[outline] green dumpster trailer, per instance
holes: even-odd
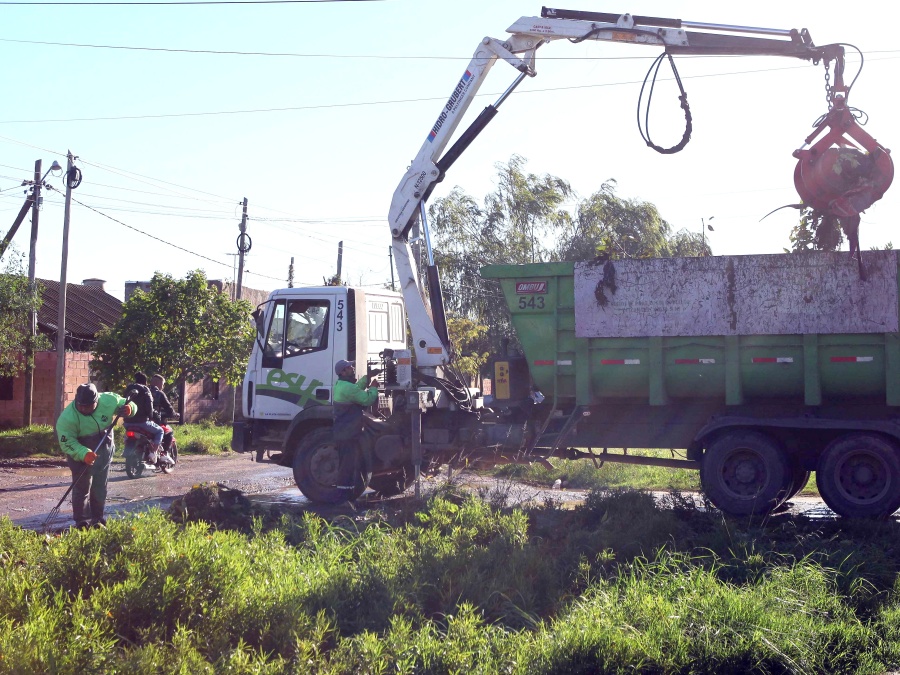
[[[822,253],[656,259],[486,266],[481,275],[499,281],[521,346],[521,354],[498,357],[494,365],[494,405],[522,405],[543,394],[533,451],[554,456],[696,468],[706,496],[726,513],[741,515],[769,512],[803,488],[814,470],[820,494],[832,510],[847,517],[885,517],[900,508],[900,336],[898,324],[898,263],[896,251],[864,251],[861,265],[847,253]],[[682,449],[684,459],[642,457],[627,453],[634,448]]]

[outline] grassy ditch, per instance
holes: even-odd
[[[61,457],[62,453],[59,449],[53,427],[46,425],[35,425],[22,429],[0,431],[0,459],[16,459],[28,457],[40,458],[45,457]],[[175,437],[180,453],[217,455],[230,451],[231,431],[230,425],[219,425],[212,421],[204,421],[194,424],[174,425]],[[116,448],[122,448],[124,440],[124,427],[120,424],[114,429]]]
[[[673,493],[665,506],[638,492],[593,493],[577,511],[562,511],[550,504],[527,511],[496,508],[476,498],[445,494],[393,511],[368,511],[330,521],[316,515],[255,515],[237,498],[219,527],[190,519],[196,502],[186,497],[175,519],[157,510],[111,522],[107,530],[72,531],[50,539],[0,520],[0,672],[381,673],[882,673],[900,666],[900,525],[895,522],[816,521],[785,516],[753,521],[726,520]]]

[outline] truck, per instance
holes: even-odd
[[[550,464],[554,457],[698,469],[704,494],[728,515],[756,515],[771,512],[805,486],[814,470],[822,498],[838,515],[883,518],[900,507],[900,340],[896,252],[860,251],[853,238],[861,213],[884,194],[894,174],[889,152],[858,127],[847,105],[842,45],[815,46],[806,30],[766,29],[544,8],[540,17],[523,17],[511,26],[507,39],[484,38],[393,195],[388,222],[401,293],[337,286],[276,290],[254,313],[257,335],[242,388],[243,418],[234,424],[232,448],[292,467],[299,490],[314,503],[334,503],[356,498],[368,489],[389,497],[407,490],[423,472],[440,467],[487,466],[513,462]],[[834,64],[834,85],[829,85],[830,109],[798,152],[795,184],[805,203],[840,221],[851,240],[851,252],[628,260],[603,260],[483,267],[481,277],[500,283],[521,348],[492,356],[493,394],[488,402],[457,370],[427,224],[426,200],[448,169],[491,120],[519,82],[535,73],[535,53],[542,44],[562,39],[611,41],[663,46],[665,53],[768,54]],[[355,362],[360,372],[377,373],[379,394],[356,440],[337,442],[332,431],[333,368],[341,359]],[[501,59],[519,71],[513,84],[444,151],[490,67]],[[415,229],[421,228],[428,261],[421,276],[409,242]],[[671,457],[628,454],[635,447],[672,450]]]

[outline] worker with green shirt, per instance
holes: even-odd
[[[364,418],[364,409],[374,404],[378,398],[378,390],[374,383],[374,378],[364,377],[356,379],[355,366],[354,362],[340,359],[335,366],[335,372],[338,377],[333,389],[333,428],[334,438],[339,441],[347,441],[355,438],[362,431]]]
[[[107,429],[113,424],[115,416],[129,417],[137,414],[137,406],[118,394],[109,392],[99,393],[94,384],[87,383],[78,386],[73,402],[64,409],[57,420],[56,429],[60,447],[66,455],[67,463],[72,474],[73,486],[72,495],[73,517],[78,528],[105,526],[104,513],[110,464],[114,451],[113,433],[106,434]],[[85,514],[88,498],[90,505],[90,518]]]

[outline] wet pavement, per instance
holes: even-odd
[[[218,456],[184,456],[171,474],[147,473],[136,479],[127,478],[121,457],[114,458],[108,490],[107,516],[144,510],[153,507],[167,509],[175,499],[185,494],[195,485],[204,482],[215,482],[243,492],[251,501],[283,507],[295,505],[298,510],[314,508],[312,504],[300,493],[294,483],[291,469],[267,462],[254,463],[251,454],[229,454]],[[0,460],[0,516],[8,516],[15,524],[28,529],[42,529],[52,508],[59,502],[71,482],[71,475],[64,462],[57,460]],[[551,504],[563,508],[572,508],[584,502],[588,491],[537,486],[464,472],[449,479],[459,488],[470,491],[493,503],[506,505]],[[798,496],[791,500],[790,511],[816,518],[836,518],[835,514],[817,497]],[[420,491],[425,496],[446,487],[448,478],[446,472],[441,475],[422,479]],[[61,529],[72,524],[71,502],[67,498],[54,521],[48,524],[49,529]],[[699,493],[684,493],[690,495],[701,508],[704,503]],[[668,493],[655,491],[657,498],[662,498]],[[359,502],[366,504],[366,494]]]

